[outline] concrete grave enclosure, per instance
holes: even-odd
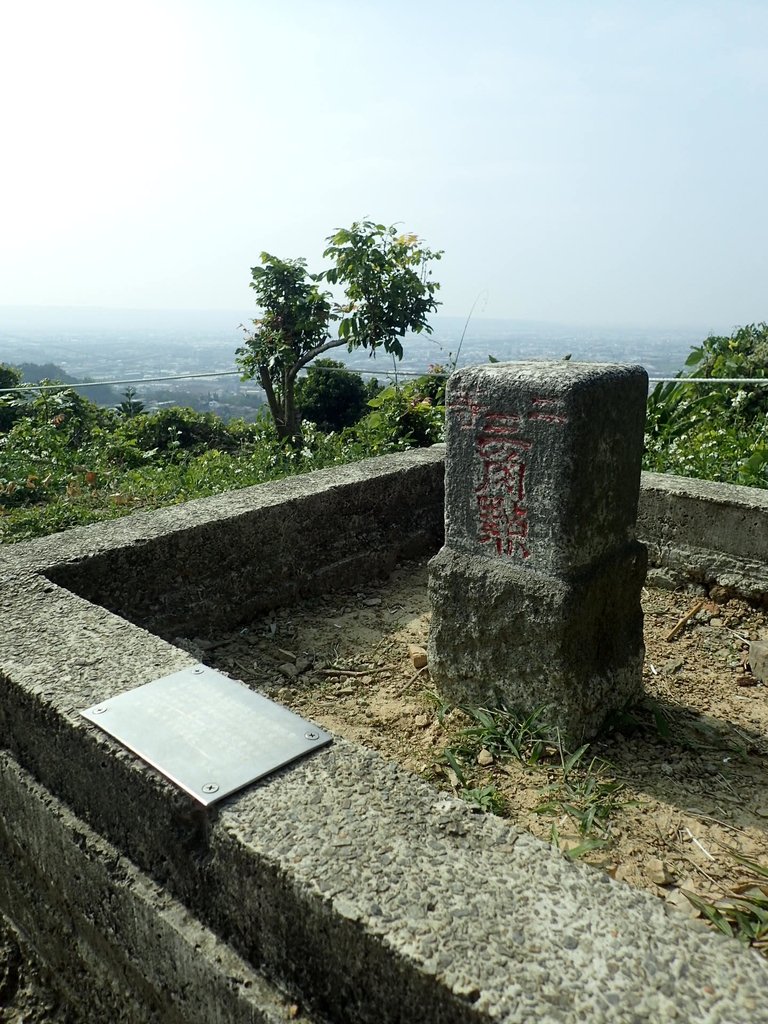
[[[31,938],[80,1021],[278,1022],[293,1015],[296,1002],[307,1020],[342,1022],[614,1022],[705,1021],[715,1024],[768,1020],[765,999],[768,966],[754,954],[642,893],[553,853],[548,846],[491,816],[481,816],[370,752],[341,739],[206,811],[80,716],[77,709],[195,663],[169,641],[175,636],[245,622],[256,612],[388,572],[398,558],[438,551],[443,527],[443,450],[439,446],[252,488],[0,549],[0,908]],[[768,592],[768,495],[748,490],[646,475],[640,497],[640,535],[671,586],[689,568],[694,580],[757,596]]]

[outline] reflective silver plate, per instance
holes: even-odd
[[[207,807],[213,803],[289,763],[331,742],[331,736],[316,726],[229,677],[200,664],[150,682],[80,712]]]

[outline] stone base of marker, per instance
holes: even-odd
[[[478,706],[503,704],[527,715],[542,708],[554,734],[571,747],[594,735],[609,715],[640,696],[644,651],[640,597],[646,569],[646,551],[635,539],[647,385],[647,373],[640,366],[541,361],[468,367],[452,375],[447,386],[445,546],[430,564],[431,627],[429,645],[429,668],[440,693],[455,702]]]
[[[432,609],[429,643],[429,672],[442,695],[456,704],[491,707],[502,705],[528,714],[541,707],[553,740],[560,739],[569,750],[595,735],[608,718],[641,696],[644,649],[640,594],[645,577],[647,560],[645,547],[637,542],[622,554],[568,579],[535,575],[508,565],[494,564],[444,548],[430,562],[429,592]]]

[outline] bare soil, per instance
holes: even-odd
[[[768,637],[767,612],[732,598],[720,604],[691,589],[670,592],[649,587],[644,591],[646,654],[644,678],[647,699],[608,736],[591,744],[567,777],[572,789],[564,789],[563,759],[554,746],[545,746],[540,762],[531,765],[473,743],[462,733],[477,723],[459,709],[445,710],[413,646],[426,647],[430,616],[424,562],[400,565],[388,581],[269,614],[234,634],[181,640],[200,659],[244,681],[325,728],[373,749],[440,786],[466,796],[468,790],[499,807],[511,822],[574,855],[697,916],[683,889],[711,900],[739,893],[753,875],[738,857],[768,865],[768,688],[750,674],[746,656],[749,640]],[[670,641],[669,633],[696,605],[702,605]],[[444,752],[452,748],[460,779]]]

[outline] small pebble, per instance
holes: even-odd
[[[413,666],[417,669],[421,669],[427,665],[427,651],[422,647],[415,644],[410,644],[408,647],[408,654]]]

